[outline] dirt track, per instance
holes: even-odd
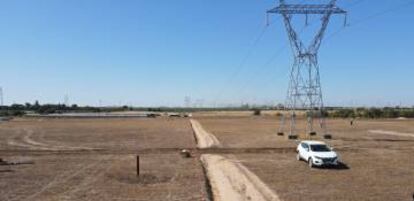
[[[221,147],[221,144],[220,143],[214,135],[206,131],[197,120],[190,119],[192,120],[190,120],[194,133],[194,134],[197,140],[197,147],[202,149],[207,148],[217,148]]]
[[[276,194],[254,174],[237,161],[228,159],[228,158],[218,155],[205,154],[201,156],[201,161],[202,161],[207,173],[213,193],[214,201],[246,201],[250,200],[261,201],[281,201]]]

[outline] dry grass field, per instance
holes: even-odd
[[[0,200],[123,200],[173,200],[207,200],[203,170],[197,158],[183,159],[175,149],[195,147],[194,139],[188,119],[164,119],[19,119],[9,122],[0,123],[0,157],[11,162],[33,162],[33,164],[25,164],[5,166],[0,166]],[[135,152],[140,154],[140,177],[136,178],[136,157]]]
[[[100,119],[16,119],[12,121],[0,123],[0,158],[12,162],[23,162],[17,165],[0,165],[0,200],[163,200],[208,200],[210,196],[202,166],[199,160],[199,152],[213,152],[241,162],[261,179],[285,201],[308,200],[378,200],[382,201],[397,200],[410,200],[414,189],[414,135],[414,120],[357,120],[352,127],[347,120],[328,120],[329,130],[333,135],[333,140],[328,141],[338,152],[344,164],[341,168],[319,169],[309,169],[306,163],[296,161],[294,149],[296,142],[277,135],[278,121],[276,117],[268,116],[257,117],[249,116],[197,116],[196,118],[206,130],[215,135],[224,147],[211,150],[197,151],[194,136],[188,118],[174,118]],[[179,154],[180,148],[187,148],[193,151],[194,158],[182,158]],[[136,154],[141,156],[141,177],[136,177]]]
[[[18,149],[29,150],[88,150],[93,149],[116,150],[132,150],[155,148],[166,148],[195,147],[194,137],[191,128],[187,119],[172,119],[162,118],[156,119],[142,118],[136,119],[18,119],[13,121],[0,124],[0,131],[3,135],[0,135],[0,149],[5,150],[9,149],[14,150]]]
[[[327,121],[330,125],[329,130],[335,139],[328,141],[338,152],[344,164],[340,168],[316,169],[310,169],[305,162],[298,162],[295,157],[296,153],[294,151],[283,153],[271,153],[233,154],[228,157],[239,160],[258,176],[275,191],[284,200],[290,201],[309,200],[327,201],[332,200],[410,200],[414,191],[414,120],[357,120],[352,127],[347,120],[331,120]],[[276,118],[264,117],[255,117],[209,118],[205,117],[200,119],[205,128],[216,135],[221,142],[228,147],[266,147],[295,146],[293,141],[286,142],[285,137],[276,136],[278,122]],[[407,134],[413,137],[388,134],[378,134],[369,132],[373,130],[381,130]],[[298,122],[302,127],[305,122]],[[318,135],[315,139],[321,139]]]

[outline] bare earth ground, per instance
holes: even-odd
[[[9,122],[0,123],[0,155],[4,160],[16,162],[34,162],[34,164],[25,164],[9,166],[0,166],[0,200],[122,200],[172,200],[206,200],[206,186],[202,167],[197,158],[184,159],[176,151],[156,153],[158,148],[168,148],[195,147],[192,131],[187,119],[96,119],[78,120],[74,119],[48,120],[25,119]],[[140,149],[155,149],[154,153],[148,152],[140,155],[141,167],[141,176],[136,178],[136,155],[131,154]],[[91,151],[85,148],[98,148],[100,149]]]
[[[351,127],[348,120],[329,120],[330,130],[335,140],[327,141],[336,148],[345,164],[337,169],[310,169],[305,162],[296,162],[294,151],[286,153],[260,153],[231,155],[227,157],[235,157],[267,184],[273,190],[277,193],[282,200],[296,201],[303,200],[316,200],[320,201],[337,200],[379,200],[383,201],[394,200],[410,200],[414,191],[414,138],[408,137],[369,133],[371,129],[410,133],[414,133],[414,120],[359,120]],[[245,146],[258,147],[269,147],[290,146],[284,137],[276,136],[278,119],[269,117],[248,117],[214,118],[204,117],[199,119],[204,128],[214,134],[226,147],[241,147]]]
[[[202,117],[196,118],[206,130],[214,134],[218,139],[222,143],[223,147],[232,148],[265,148],[288,147],[292,147],[296,144],[292,141],[289,141],[279,137],[276,135],[278,127],[277,128],[276,118],[266,117],[255,117],[251,116],[243,117],[236,117]]]
[[[0,157],[8,161],[35,163],[7,166],[0,165],[0,200],[167,200],[207,200],[209,196],[203,171],[197,154],[191,159],[182,158],[177,152],[182,148],[196,149],[194,136],[188,119],[159,118],[154,119],[20,119],[0,123]],[[255,117],[246,115],[234,117],[216,117],[205,115],[196,118],[206,130],[215,135],[226,150],[206,150],[241,162],[284,200],[288,201],[303,200],[378,200],[382,201],[397,200],[410,200],[414,190],[414,137],[373,133],[368,130],[380,130],[401,133],[414,133],[414,120],[357,120],[352,128],[347,120],[328,120],[329,130],[334,138],[330,143],[336,148],[345,164],[339,169],[309,169],[305,162],[296,162],[294,148],[297,142],[276,135],[279,120],[273,116]],[[141,177],[135,177],[135,154],[141,155]]]
[[[0,149],[12,150],[21,149],[26,150],[71,149],[94,149],[117,150],[134,150],[146,148],[165,148],[188,147],[195,147],[194,137],[188,119],[168,119],[164,118],[154,119],[143,118],[139,119],[22,119],[0,124]]]

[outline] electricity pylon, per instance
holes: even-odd
[[[3,106],[4,104],[4,103],[3,100],[4,102],[3,97],[3,89],[4,88],[0,87],[0,106]]]
[[[328,137],[324,116],[324,108],[320,78],[318,60],[318,51],[330,20],[330,17],[335,14],[342,14],[346,15],[347,12],[336,6],[336,0],[331,0],[326,4],[286,4],[285,0],[281,0],[278,6],[267,11],[267,14],[281,14],[287,31],[294,57],[294,61],[290,73],[290,79],[285,106],[289,113],[282,115],[281,123],[278,134],[283,136],[285,121],[285,116],[289,116],[290,124],[289,139],[297,139],[296,126],[296,110],[302,110],[306,111],[307,123],[306,131],[309,136],[316,134],[314,127],[314,121],[315,117],[319,117],[319,122],[325,137]],[[305,15],[307,24],[308,15],[321,15],[321,26],[311,42],[307,47],[305,45],[294,28],[292,22],[293,15]]]

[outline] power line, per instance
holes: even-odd
[[[391,12],[404,8],[409,5],[414,4],[414,1],[410,0],[408,2],[398,5],[395,6],[388,9],[383,10],[379,12],[373,14],[364,18],[365,19],[361,19],[356,22],[355,22],[353,26],[354,26],[358,24],[362,23],[369,20]]]
[[[253,43],[250,47],[245,56],[241,61],[240,65],[238,65],[238,66],[227,81],[225,85],[220,91],[216,97],[216,100],[219,99],[224,91],[224,87],[226,87],[233,82],[233,81],[239,74],[245,66],[245,64],[248,59],[251,55],[253,51],[253,49],[261,39],[266,31],[267,26],[265,26],[256,38]],[[277,54],[273,56],[263,65],[261,65],[261,69],[260,73],[265,69],[262,67],[265,67],[269,65],[277,58],[282,51],[286,48],[287,44],[284,45],[278,52]],[[392,8],[385,11],[380,12],[361,20],[358,21],[354,24],[358,24],[370,18],[375,17],[378,15],[381,15],[391,11],[395,9],[396,8]],[[358,0],[347,6],[349,10],[349,8],[354,7],[362,3],[367,0]],[[245,82],[244,84],[239,91],[244,91],[245,89],[253,79],[252,78],[254,77],[250,77],[249,81]],[[327,40],[342,31],[345,28],[341,28],[341,29],[330,35],[326,37],[326,41]],[[410,4],[414,3],[414,2],[409,2],[409,3],[398,6],[398,8],[399,8],[408,4]],[[252,74],[255,75],[260,74],[256,72],[256,73]],[[310,23],[306,25],[308,26],[312,23]],[[299,31],[302,32],[303,30]]]
[[[278,50],[276,54],[271,57],[265,64],[261,66],[261,70],[264,70],[263,66],[264,67],[268,66],[272,62],[277,58],[278,58],[284,49],[287,48],[288,44],[286,43],[283,47]],[[356,6],[362,3],[367,0],[357,0],[347,6],[348,9]],[[242,87],[242,89],[238,91],[244,93],[245,89],[253,79],[252,80],[253,76],[251,76],[249,80],[250,81],[245,82],[245,83]],[[300,34],[308,27],[314,24],[312,23],[307,23],[307,25],[302,28],[298,33]],[[269,80],[265,82],[265,87],[272,79]],[[260,73],[256,73],[252,75],[257,75],[262,73],[264,71],[260,71]],[[301,1],[302,4],[305,1]]]
[[[347,10],[350,10],[348,9],[356,6],[360,4],[365,1],[367,0],[358,0],[354,2],[346,7]],[[275,77],[272,76],[272,78],[268,80],[265,82],[263,83],[266,83],[262,86],[266,86],[273,81]],[[303,27],[301,31],[299,31],[299,35],[300,34],[304,31],[306,27],[313,25],[313,23],[308,23],[307,25]],[[286,45],[284,47],[286,48],[288,44],[284,44]]]
[[[226,87],[232,83],[236,76],[237,77],[238,76],[244,67],[246,62],[251,55],[253,51],[253,48],[256,46],[263,36],[267,29],[272,23],[269,23],[267,20],[266,25],[267,26],[264,26],[262,30],[256,38],[248,50],[246,55],[243,58],[240,63],[230,76],[230,77],[226,82],[226,83],[220,90],[218,94],[217,94],[214,102],[217,102],[218,99],[220,99],[224,91],[225,87]],[[263,65],[265,66],[271,63],[271,61],[277,58],[278,56],[278,54],[273,57],[275,58],[272,57],[268,63],[268,64]],[[302,0],[300,2],[302,3],[306,0]],[[285,47],[284,47],[279,51],[281,52]],[[287,46],[287,45],[288,44],[284,45]],[[360,0],[362,1],[364,0]]]
[[[356,6],[365,1],[367,0],[358,0],[356,1],[351,4],[347,6],[347,10],[350,10],[348,9]],[[313,25],[313,23],[309,23],[301,29],[298,33],[300,34],[305,31],[306,27],[308,27],[312,25]],[[265,82],[264,86],[267,86],[272,80],[273,82],[274,77],[271,78],[273,79],[269,79],[269,80]],[[284,48],[286,48],[288,45],[289,44],[285,44]]]
[[[391,12],[395,10],[400,9],[408,5],[410,5],[414,3],[414,2],[410,1],[410,2],[393,7],[376,13],[361,19],[356,21],[353,25],[354,26],[358,24],[362,23],[371,19],[387,13]],[[331,38],[342,31],[345,30],[345,27],[341,27],[340,29],[326,37],[325,41]],[[355,1],[355,2],[349,5],[348,5],[346,9],[349,10],[349,8],[355,7],[356,6],[367,0],[358,0],[360,1]],[[267,81],[265,86],[267,86],[268,82]],[[312,24],[310,23],[309,23],[308,26]],[[269,82],[271,81],[270,79]]]
[[[275,53],[277,54],[272,55],[272,57],[266,61],[263,65],[261,65],[258,72],[252,74],[252,75],[248,81],[244,82],[244,84],[238,92],[239,93],[244,93],[246,88],[247,88],[250,83],[254,80],[253,78],[258,75],[262,73],[266,66],[270,65],[275,59],[277,59],[288,46],[290,44],[286,43]],[[299,32],[298,32],[299,34],[303,33],[303,32],[306,28],[306,27],[310,25],[310,24],[303,26]]]
[[[350,27],[353,27],[360,24],[370,20],[377,17],[381,16],[406,7],[411,5],[414,4],[414,1],[410,0],[408,2],[401,4],[395,6],[378,12],[356,21],[351,25],[347,25]],[[327,35],[326,40],[330,39],[346,29],[346,27],[343,27],[332,33],[328,36]]]
[[[225,87],[226,87],[232,83],[235,78],[241,71],[244,68],[245,64],[252,53],[254,48],[259,42],[260,41],[267,30],[267,26],[264,26],[260,32],[259,32],[258,36],[254,39],[252,44],[250,45],[248,50],[246,54],[242,59],[239,65],[238,65],[230,76],[225,83],[225,84],[220,90],[216,97],[216,101],[217,100],[221,97],[224,92]]]
[[[366,17],[355,22],[354,25],[362,23],[371,19],[390,12],[401,8],[414,3],[414,2],[407,2],[407,3],[390,8],[383,11],[378,12],[372,15]],[[358,0],[360,1],[355,1],[355,2],[347,6],[347,10],[360,4],[367,0]],[[332,34],[328,36],[326,40],[332,37],[340,32],[346,28],[342,27],[341,29]],[[266,86],[273,81],[275,77],[273,75],[272,78],[264,82],[263,86]],[[310,23],[308,23],[308,26],[312,24]]]
[[[348,9],[357,5],[359,5],[359,4],[364,2],[365,1],[367,0],[357,0],[355,1],[349,5],[348,6],[344,6]]]
[[[276,53],[277,54],[272,55],[264,64],[259,67],[259,71],[257,71],[251,75],[247,81],[245,82],[244,83],[240,89],[237,93],[242,94],[240,93],[244,93],[249,84],[251,84],[251,83],[257,75],[262,74],[263,70],[267,69],[264,67],[268,66],[281,55],[282,52],[287,48],[288,44],[287,43],[279,49]]]
[[[288,76],[288,71],[287,71],[285,72],[284,72],[277,74],[279,76],[273,76],[273,74],[269,74],[271,75],[271,78],[266,80],[262,86],[267,86],[274,81],[274,80],[283,76]],[[273,57],[267,62],[266,63],[263,67],[266,66],[272,62],[270,61],[272,61],[278,57],[279,57],[283,50],[288,47],[289,43],[285,43],[283,47],[280,50],[279,48],[278,54],[277,54]],[[303,26],[303,27],[298,33],[298,34],[302,34],[306,29],[308,27],[314,24],[312,23],[308,23],[307,25]],[[241,92],[243,93],[246,91],[244,90]],[[260,73],[261,74],[263,71]],[[360,0],[362,1],[364,0]],[[280,67],[279,69],[281,69]],[[263,68],[262,70],[264,70]]]

